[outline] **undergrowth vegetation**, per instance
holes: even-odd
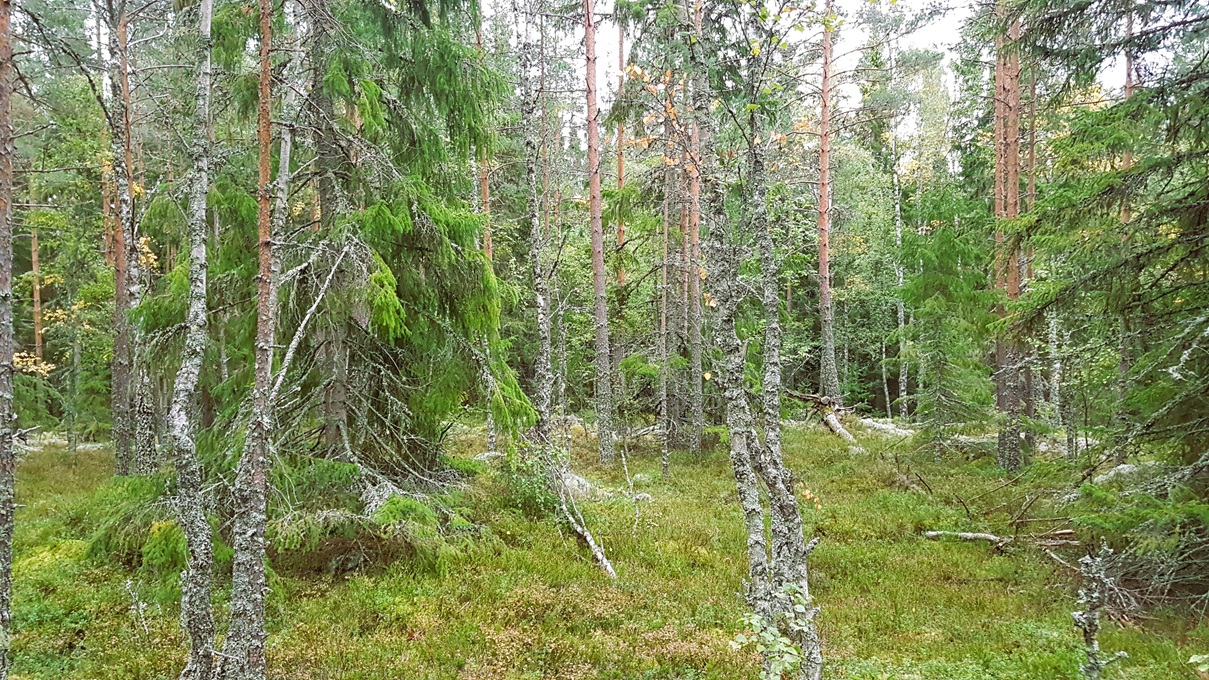
[[[757,677],[760,658],[749,648],[736,649],[732,641],[751,633],[743,623],[744,535],[729,464],[721,450],[700,457],[673,455],[670,481],[660,479],[657,450],[629,449],[627,479],[621,467],[600,467],[591,448],[573,451],[573,464],[597,489],[579,505],[619,572],[617,582],[604,577],[574,533],[561,525],[523,459],[508,458],[490,466],[470,459],[483,448],[477,436],[464,436],[450,457],[465,482],[433,497],[394,496],[366,517],[350,509],[307,512],[302,501],[271,528],[270,676],[281,679],[474,678],[728,679]],[[1071,622],[1076,586],[1073,573],[1026,539],[1054,528],[1021,518],[1043,518],[1075,472],[1063,462],[1038,461],[1012,483],[990,459],[914,449],[909,442],[867,440],[865,453],[852,453],[828,432],[798,428],[787,432],[786,459],[798,474],[803,505],[807,532],[823,538],[812,560],[811,584],[827,661],[827,678],[1037,679],[1077,677],[1084,651]],[[184,660],[177,610],[184,546],[161,478],[111,478],[112,457],[105,451],[49,448],[28,454],[19,467],[14,650],[17,678],[175,678]],[[1209,628],[1179,613],[1160,610],[1121,618],[1104,629],[1101,645],[1131,654],[1110,676],[1133,679],[1197,678],[1189,656],[1209,650]],[[927,530],[982,531],[1017,538],[1000,551],[986,544],[924,540]],[[1086,542],[1102,526],[1062,522]],[[218,538],[219,569],[230,569],[230,552]],[[1102,491],[1086,490],[1080,504],[1103,503]],[[1079,548],[1053,549],[1070,563]],[[308,474],[343,475],[336,467]],[[229,593],[218,593],[221,613]],[[1036,496],[1026,516],[1020,508]]]

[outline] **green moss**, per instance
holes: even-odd
[[[329,535],[326,543],[365,554],[359,569],[334,574],[324,569],[290,569],[275,556],[269,616],[269,664],[281,674],[302,668],[315,677],[521,680],[527,678],[726,680],[755,677],[758,658],[729,648],[746,608],[740,595],[746,574],[744,533],[727,456],[721,450],[698,457],[675,452],[669,481],[661,481],[658,454],[630,456],[630,473],[647,475],[652,502],[641,504],[637,527],[630,502],[583,502],[580,507],[620,573],[614,583],[601,573],[580,541],[549,516],[532,516],[516,508],[500,474],[475,477],[464,492],[441,495],[426,503],[395,497],[349,538]],[[811,578],[830,679],[1023,680],[1079,677],[1082,644],[1070,621],[1077,587],[1066,570],[1043,554],[1022,547],[999,554],[982,544],[926,541],[918,533],[931,528],[1009,533],[1022,497],[1062,486],[1051,469],[996,491],[1008,479],[983,462],[935,461],[934,452],[864,441],[868,454],[855,455],[826,431],[788,431],[784,442],[788,462],[823,508],[802,504],[807,532],[824,534],[811,562]],[[75,462],[50,451],[30,454],[19,470],[15,597],[14,673],[25,680],[178,677],[184,659],[173,580],[156,575],[179,557],[175,524],[162,518],[146,523],[132,566],[94,551],[89,538],[119,510],[106,465],[85,454]],[[1165,611],[1124,627],[1105,621],[1103,648],[1131,653],[1113,677],[1154,680],[1195,677],[1186,659],[1209,649],[1209,626]],[[586,448],[572,464],[601,489],[625,488],[621,467],[600,467]],[[925,480],[934,493],[901,490],[893,484],[897,473],[908,469]],[[127,582],[143,603],[147,634],[134,617]],[[1034,516],[1045,516],[1045,497],[1034,504]],[[374,541],[389,540],[390,551],[373,551]]]
[[[437,517],[435,511],[427,505],[417,500],[396,495],[389,499],[373,513],[373,519],[377,524],[386,526],[404,523],[426,527],[435,527],[437,523]]]

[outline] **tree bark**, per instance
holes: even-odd
[[[522,24],[518,41],[521,104],[521,123],[524,130],[526,206],[526,218],[529,223],[529,253],[532,270],[538,344],[534,361],[534,382],[531,399],[537,418],[533,434],[540,443],[549,443],[552,395],[554,379],[552,361],[551,303],[544,255],[545,245],[540,216],[537,182],[537,169],[540,158],[537,112],[540,93],[533,82],[534,45],[529,33],[533,15],[526,6],[523,15],[517,0],[513,0],[513,12]]]
[[[822,346],[820,364],[820,388],[823,394],[835,400],[837,404],[842,402],[836,356],[834,328],[834,311],[831,292],[830,273],[830,150],[832,39],[832,30],[829,22],[824,24],[822,52],[822,75],[820,95],[821,99],[819,137],[818,240],[819,304],[821,323]],[[831,14],[831,5],[829,0],[824,8],[827,15]]]
[[[31,263],[33,319],[34,328],[35,356],[39,359],[43,359],[43,323],[41,301],[41,287],[39,263],[39,242],[37,229],[33,228],[30,235],[31,243]]]
[[[341,152],[336,139],[335,116],[333,101],[324,84],[328,69],[331,37],[333,33],[332,18],[328,0],[307,0],[305,5],[310,25],[310,42],[309,59],[311,67],[311,85],[308,105],[309,115],[314,122],[313,130],[316,153],[315,160],[315,173],[317,180],[320,228],[328,233],[335,225],[335,219],[343,210],[341,193],[338,178],[341,162]]]
[[[996,160],[996,216],[1002,220],[1011,220],[1019,216],[1020,164],[1020,64],[1017,43],[1020,33],[1020,22],[1016,19],[999,42],[996,76],[996,130],[998,134]],[[1009,329],[999,340],[997,371],[998,402],[1003,418],[998,441],[998,462],[1008,471],[1018,470],[1022,463],[1020,440],[1022,405],[1022,386],[1021,353],[1013,331]],[[1020,297],[1021,280],[1019,239],[1014,235],[1007,235],[1001,229],[997,234],[997,281],[1009,302]],[[1006,309],[1002,306],[997,310],[1002,318],[1007,315]]]
[[[900,417],[904,418],[908,417],[908,393],[909,367],[906,352],[906,320],[904,295],[903,236],[902,199],[900,179],[898,171],[897,142],[896,134],[892,131],[892,176],[894,199],[894,215],[896,258],[895,267],[896,289],[896,316],[898,331],[898,362],[899,366],[898,385],[898,409]]]
[[[816,680],[821,676],[821,650],[813,619],[817,609],[810,606],[806,561],[814,544],[807,546],[791,473],[783,465],[779,445],[761,445],[749,405],[745,381],[747,348],[737,335],[736,314],[742,295],[738,279],[745,239],[726,228],[724,188],[713,172],[713,156],[709,148],[713,125],[708,113],[707,68],[700,39],[701,6],[696,18],[698,41],[690,46],[693,67],[697,76],[693,112],[700,134],[700,152],[690,160],[702,182],[704,213],[714,220],[710,228],[712,289],[717,307],[716,337],[722,358],[718,384],[725,398],[731,461],[747,534],[749,568],[747,600],[753,611],[796,645],[804,658],[796,676]],[[767,235],[761,160],[754,134],[750,141],[749,208],[750,227],[765,225],[755,236],[761,242]],[[779,293],[773,260],[771,287],[766,277],[761,297],[779,312]],[[761,262],[768,277],[767,255],[771,254],[770,242],[761,246]],[[759,486],[762,481],[768,495],[767,528]],[[779,371],[774,369],[773,383],[779,400]],[[766,417],[770,409],[766,384],[765,403]],[[767,362],[779,369],[779,360]],[[779,428],[779,401],[776,414]]]
[[[671,202],[675,181],[675,172],[671,166],[666,166],[664,173],[664,186],[662,228],[662,255],[660,263],[660,321],[657,350],[660,369],[659,398],[659,411],[661,435],[661,451],[662,473],[665,480],[670,477],[670,460],[669,441],[671,430],[671,422],[668,398],[669,368],[668,332],[669,268],[669,226]],[[665,133],[670,139],[674,133],[670,120],[665,120]]]
[[[260,35],[260,69],[257,130],[258,147],[258,238],[257,321],[251,418],[245,438],[245,445],[237,470],[234,494],[237,514],[234,520],[234,555],[232,575],[231,625],[224,643],[220,675],[225,680],[264,680],[266,670],[265,647],[265,605],[268,592],[266,577],[266,551],[267,491],[273,415],[271,374],[275,336],[275,259],[272,241],[273,235],[270,162],[271,144],[272,65],[271,61],[273,5],[270,0],[259,0]],[[279,177],[289,175],[288,156],[279,170]]]
[[[128,65],[126,55],[126,0],[114,0],[105,18],[108,25],[108,63],[110,94],[107,121],[111,153],[114,202],[113,250],[115,275],[114,333],[114,356],[112,364],[111,405],[116,474],[129,475],[132,465],[131,363],[132,359],[131,328],[128,317],[130,306],[128,280],[131,276],[128,245],[133,222],[133,203],[131,189],[132,160],[128,140],[130,126],[128,106]]]
[[[204,473],[196,454],[197,388],[207,340],[207,228],[206,213],[211,158],[208,128],[210,121],[212,0],[201,0],[198,7],[198,55],[192,140],[190,149],[193,165],[188,205],[187,228],[190,248],[189,263],[189,289],[186,316],[186,332],[169,412],[168,427],[178,479],[176,503],[177,518],[185,535],[187,548],[186,570],[181,576],[181,619],[189,644],[188,662],[181,676],[183,680],[211,680],[215,629],[211,604],[213,557],[212,530],[205,512]]]
[[[120,236],[118,246],[122,277],[122,291],[119,296],[115,290],[115,315],[121,313],[121,319],[115,319],[116,330],[115,345],[115,384],[113,392],[121,402],[115,423],[115,448],[122,449],[115,455],[120,473],[150,474],[158,468],[156,404],[152,393],[151,378],[140,324],[130,322],[128,312],[140,305],[143,293],[143,270],[140,258],[142,251],[134,203],[135,183],[135,159],[132,123],[132,89],[130,79],[129,22],[125,0],[119,0],[111,6],[109,31],[111,96],[109,121],[115,181],[119,199],[118,211]],[[124,345],[120,355],[117,345]]]
[[[701,183],[700,168],[702,157],[701,137],[698,116],[708,114],[707,99],[704,95],[706,84],[702,75],[698,75],[691,85],[694,91],[691,106],[693,117],[690,126],[689,152],[691,161],[688,170],[689,217],[688,226],[688,295],[687,316],[689,355],[689,408],[690,412],[689,451],[697,456],[701,453],[704,426],[702,300],[701,282],[705,271],[702,265],[700,236],[701,210]],[[694,21],[696,33],[699,37],[702,32],[702,7],[698,1],[694,8]]]
[[[623,201],[621,194],[625,184],[625,127],[624,122],[619,120],[617,128],[617,181],[618,201],[616,243],[619,253],[623,251],[626,243],[626,230],[622,210]],[[625,73],[625,34],[624,27],[618,18],[618,101],[620,102],[624,87]],[[619,288],[624,286],[626,282],[626,271],[623,263],[618,263],[617,284]]]
[[[612,462],[614,457],[613,426],[613,401],[605,269],[600,177],[600,149],[596,86],[595,19],[591,0],[584,0],[585,28],[587,127],[587,156],[589,179],[589,211],[592,247],[595,334],[596,410],[600,461],[607,464]],[[619,232],[621,239],[625,235]]]
[[[13,224],[12,220],[14,139],[11,105],[14,75],[10,0],[0,0],[0,680],[8,680],[12,631],[12,581],[15,475],[15,456],[13,441],[16,420],[13,405],[13,374],[14,332],[12,301]]]

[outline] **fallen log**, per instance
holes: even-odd
[[[838,414],[843,411],[852,409],[845,409],[830,397],[826,396],[800,394],[787,389],[788,395],[801,401],[812,404],[813,408],[819,411],[823,421],[832,432],[850,444],[856,452],[863,452],[857,441],[847,430],[839,420]]]
[[[997,546],[1002,546],[1012,541],[1011,537],[1002,537],[989,533],[967,532],[933,531],[929,531],[924,534],[927,539],[934,540],[939,540],[943,538],[954,538],[959,540],[972,542],[983,541],[995,544]]]

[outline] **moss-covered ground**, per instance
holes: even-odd
[[[406,554],[331,571],[279,568],[272,577],[269,646],[271,677],[284,679],[471,678],[729,679],[757,677],[758,660],[752,651],[731,649],[743,612],[744,542],[729,464],[722,451],[696,458],[674,454],[670,481],[662,481],[654,452],[632,451],[628,462],[639,492],[651,495],[635,512],[620,466],[604,469],[585,451],[576,453],[576,469],[613,496],[583,503],[585,514],[618,570],[615,583],[602,574],[582,544],[554,519],[519,511],[499,473],[479,473],[456,495],[461,531],[446,534],[436,558],[420,560]],[[818,605],[829,678],[1035,679],[1080,677],[1081,640],[1070,623],[1077,589],[1073,573],[1034,547],[998,551],[984,543],[926,541],[920,533],[931,529],[1017,533],[1012,524],[1026,499],[1070,479],[1060,463],[1038,462],[1012,484],[987,458],[936,457],[900,441],[868,439],[865,453],[852,453],[827,432],[804,429],[787,433],[786,459],[819,503],[803,502],[807,529],[824,537],[812,560],[812,590]],[[15,678],[175,678],[185,656],[178,624],[176,574],[169,541],[148,539],[132,559],[118,559],[96,537],[114,534],[112,523],[130,515],[130,499],[154,498],[154,483],[111,480],[112,458],[103,449],[84,451],[73,457],[59,447],[30,453],[19,466],[15,577]],[[1188,656],[1209,651],[1209,627],[1171,611],[1107,623],[1101,641],[1106,650],[1126,650],[1131,657],[1106,676],[1137,679],[1196,678]],[[148,532],[169,535],[175,527],[160,521]],[[1023,533],[1063,523],[1023,523]],[[219,589],[215,606],[222,621],[226,594]],[[473,455],[473,442],[457,455]]]

